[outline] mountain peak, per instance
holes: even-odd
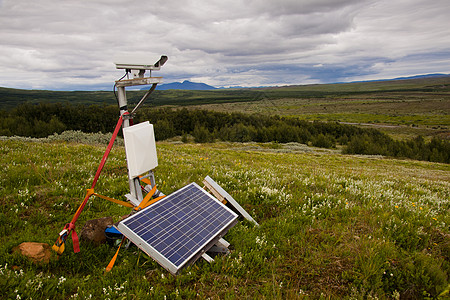
[[[215,87],[208,85],[204,83],[200,83],[192,82],[188,80],[184,80],[183,82],[174,82],[166,84],[162,84],[157,86],[157,90],[168,90],[172,89],[177,90],[209,90],[216,89]]]

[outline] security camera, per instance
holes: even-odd
[[[159,67],[163,66],[168,59],[168,57],[164,55],[162,55],[160,59],[154,64],[154,67],[160,68]]]
[[[131,63],[127,63],[115,62],[116,66],[117,69],[136,70],[143,70],[145,73],[145,70],[159,70],[161,66],[163,66],[166,61],[168,60],[168,56],[163,55],[156,63],[152,64]]]

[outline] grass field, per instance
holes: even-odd
[[[450,138],[450,77],[445,77],[387,81],[291,86],[275,88],[255,89],[253,98],[249,100],[214,103],[215,102],[196,104],[194,100],[189,107],[225,112],[239,112],[298,117],[307,120],[333,121],[360,124],[364,126],[373,126],[399,139],[410,138],[418,135]]]
[[[142,299],[146,298],[165,299],[199,298],[224,299],[248,298],[253,299],[339,298],[356,299],[378,298],[383,299],[448,297],[450,262],[450,165],[366,156],[344,156],[335,151],[317,149],[298,144],[233,144],[227,143],[205,144],[158,143],[159,166],[156,170],[157,184],[160,190],[168,194],[193,181],[200,183],[207,174],[223,186],[262,226],[258,227],[240,221],[224,238],[231,243],[232,254],[216,258],[212,265],[200,260],[175,278],[136,248],[121,250],[113,271],[105,275],[104,270],[116,249],[106,245],[96,247],[81,243],[81,253],[73,254],[70,241],[62,257],[45,265],[36,265],[10,251],[24,241],[45,242],[52,245],[63,226],[71,219],[91,181],[106,146],[59,142],[43,142],[9,139],[0,141],[0,164],[3,171],[0,175],[0,290],[2,299]],[[98,193],[122,199],[128,188],[124,150],[120,146],[113,149],[96,189]],[[129,210],[94,197],[87,205],[77,224],[77,231],[89,219],[112,216],[116,221]]]
[[[153,107],[187,107],[193,109],[198,108],[226,112],[239,112],[288,116],[293,116],[308,120],[315,120],[397,126],[395,127],[378,127],[388,133],[399,138],[410,138],[417,135],[450,137],[450,76],[424,78],[350,83],[305,85],[251,89],[228,89],[201,91],[179,90],[155,91],[146,105]],[[24,102],[37,103],[41,102],[83,104],[110,104],[115,105],[116,101],[112,92],[66,92],[23,90],[0,88],[0,109],[9,110]],[[128,91],[127,95],[130,105],[133,106],[143,97],[144,91]]]
[[[379,92],[363,93],[356,95],[333,95],[321,98],[282,98],[272,97],[269,92],[259,100],[250,102],[243,102],[197,105],[191,106],[192,109],[204,109],[225,112],[235,112],[256,113],[266,115],[277,115],[295,117],[306,120],[334,121],[358,124],[366,124],[363,126],[373,126],[392,135],[410,137],[418,135],[432,136],[436,135],[446,138],[450,136],[450,93],[412,92],[407,91],[395,92],[383,91]]]

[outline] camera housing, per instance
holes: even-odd
[[[168,59],[167,55],[162,55],[158,61],[153,64],[149,64],[147,58],[125,57],[121,57],[120,59],[116,59],[115,66],[116,64],[116,69],[125,69],[127,74],[132,72],[133,78],[131,79],[123,79],[116,81],[116,87],[141,85],[156,84],[162,82],[162,77],[152,77],[151,70],[160,70],[161,66],[165,64]],[[146,77],[145,74],[148,69],[149,71],[150,75]]]
[[[163,66],[168,59],[168,57],[164,55],[162,55],[158,61],[156,63],[152,64],[131,63],[129,63],[115,62],[116,66],[116,69],[137,70],[159,70],[161,66]]]

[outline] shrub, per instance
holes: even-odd
[[[333,136],[327,134],[327,136],[321,133],[315,137],[312,142],[312,145],[316,147],[327,148],[335,148],[336,144],[336,142]]]
[[[192,134],[194,137],[194,141],[197,143],[203,143],[212,142],[213,140],[213,138],[210,132],[205,127],[198,125],[197,126],[196,125]]]

